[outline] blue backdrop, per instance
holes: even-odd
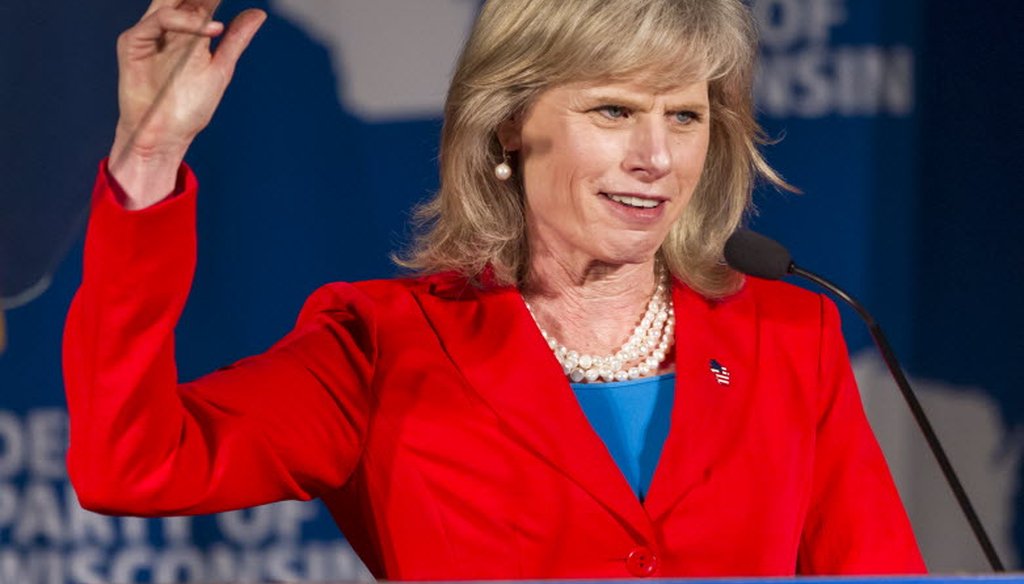
[[[1021,213],[1021,109],[1013,102],[1024,85],[1021,78],[1020,8],[1016,0],[993,0],[968,8],[951,0],[753,0],[763,31],[763,67],[756,91],[763,124],[781,142],[767,148],[768,158],[805,195],[758,191],[755,226],[787,243],[801,263],[847,286],[876,312],[913,375],[965,387],[999,407],[993,431],[1010,445],[1024,417],[1020,394],[1024,313],[1018,300],[1024,251],[1017,223]],[[221,18],[253,5],[272,15],[246,55],[213,123],[199,138],[187,158],[200,178],[200,259],[193,293],[178,330],[180,375],[188,379],[265,348],[289,329],[305,296],[323,282],[393,276],[388,254],[407,240],[409,209],[435,189],[440,104],[438,91],[409,83],[416,56],[426,55],[450,71],[453,42],[464,36],[477,4],[469,0],[259,0],[223,3]],[[214,517],[171,520],[108,519],[82,512],[68,489],[62,462],[66,433],[59,355],[62,320],[80,276],[81,234],[96,165],[108,150],[116,118],[115,37],[141,15],[145,1],[115,3],[2,3],[0,13],[0,297],[6,308],[8,347],[0,356],[0,582],[40,582],[345,579],[364,575],[324,511],[314,504],[289,503]],[[1009,529],[993,535],[1019,556],[1024,550],[1024,504],[1019,493],[1003,511],[1013,516]],[[845,313],[849,348],[858,352],[871,342],[859,323]],[[943,549],[918,529],[928,561],[942,566]],[[954,437],[977,430],[955,425],[938,427],[941,435]],[[379,36],[394,54],[364,47]]]

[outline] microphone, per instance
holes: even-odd
[[[732,234],[725,244],[724,253],[726,261],[730,267],[744,274],[765,279],[776,280],[780,279],[789,273],[793,264],[791,255],[787,249],[778,242],[756,232],[748,230],[738,230]]]
[[[1005,571],[1002,563],[955,472],[880,326],[869,312],[855,299],[833,283],[796,265],[787,249],[779,243],[765,236],[749,230],[738,230],[726,242],[724,250],[725,259],[729,266],[744,274],[765,279],[778,280],[790,274],[805,278],[827,289],[852,307],[866,323],[889,371],[899,388],[941,469],[976,538],[993,570],[997,572]]]

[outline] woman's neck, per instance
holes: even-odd
[[[534,255],[522,292],[540,326],[560,343],[583,354],[604,355],[616,352],[630,335],[642,315],[656,287],[655,258],[643,263],[613,265],[588,259],[542,252]]]

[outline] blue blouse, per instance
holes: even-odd
[[[595,431],[602,439],[625,478],[641,501],[645,498],[669,430],[674,394],[675,372],[658,376],[619,382],[597,383],[572,383],[571,385],[584,413]]]

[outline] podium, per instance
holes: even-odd
[[[801,576],[790,578],[644,578],[605,580],[504,580],[502,584],[624,584],[649,581],[661,584],[860,584],[1024,584],[1024,572],[1004,574],[941,574],[925,576]],[[463,580],[450,582],[438,581],[431,584],[495,584],[494,580]],[[334,582],[325,584],[370,584],[366,582]]]

